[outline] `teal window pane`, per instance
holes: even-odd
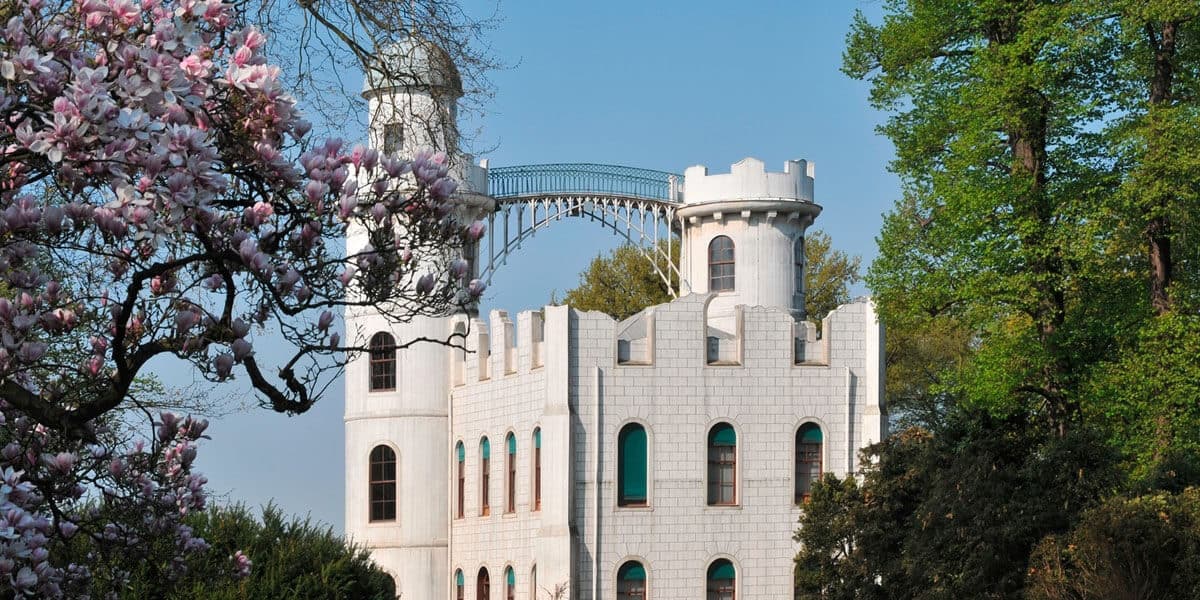
[[[618,578],[623,581],[644,581],[646,578],[646,573],[643,565],[637,562],[629,562],[622,566],[618,574]]]
[[[534,443],[535,447],[540,449],[541,445],[541,432],[540,428],[534,430]]]
[[[515,574],[512,568],[510,567],[506,569],[506,580],[508,586],[515,586]]]
[[[490,444],[487,438],[484,438],[481,442],[481,454],[483,459],[490,459]]]
[[[709,567],[708,576],[708,580],[734,580],[736,577],[735,567],[727,560],[722,559],[715,562]]]
[[[710,442],[713,445],[728,446],[736,446],[736,433],[733,427],[725,422],[714,427],[710,434]]]
[[[516,454],[516,443],[515,436],[510,433],[507,437],[507,452],[511,455]]]
[[[623,428],[619,436],[618,445],[619,456],[618,461],[618,478],[619,496],[618,501],[619,505],[638,504],[644,504],[647,500],[647,458],[647,437],[643,426],[632,424]]]
[[[459,569],[456,573],[456,585],[459,587],[463,587],[465,584],[465,579],[462,571]]]
[[[457,461],[464,462],[465,460],[465,448],[460,441],[456,446]]]
[[[813,423],[808,423],[801,426],[799,433],[799,441],[802,443],[821,443],[823,440],[823,436],[820,427]]]

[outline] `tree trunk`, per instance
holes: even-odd
[[[1150,266],[1150,300],[1155,313],[1161,315],[1171,310],[1170,286],[1172,279],[1173,264],[1171,254],[1171,223],[1167,213],[1172,199],[1165,195],[1155,199],[1155,212],[1145,227],[1144,234],[1148,242],[1148,255]],[[1172,100],[1172,91],[1174,80],[1174,64],[1178,23],[1173,21],[1162,23],[1161,29],[1156,31],[1153,25],[1146,25],[1147,37],[1153,51],[1153,67],[1149,93],[1149,111],[1168,106]],[[1147,156],[1154,156],[1155,137],[1151,136],[1147,141]]]

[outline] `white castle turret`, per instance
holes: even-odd
[[[685,171],[683,196],[684,205],[676,212],[682,223],[681,270],[686,286],[682,293],[718,292],[709,304],[709,316],[715,326],[727,330],[736,305],[774,307],[789,310],[795,317],[804,318],[804,234],[822,208],[813,202],[813,166],[804,160],[786,161],[783,173],[766,172],[763,161],[747,158],[731,166],[731,173],[709,175],[706,166],[692,166]]]
[[[369,547],[375,560],[395,577],[398,595],[417,600],[446,598],[448,591],[448,555],[449,367],[445,345],[422,343],[392,351],[388,346],[418,339],[447,339],[452,316],[417,317],[406,323],[391,323],[375,308],[348,309],[345,315],[347,333],[359,344],[385,347],[383,351],[359,355],[350,361],[345,370],[345,451],[346,455],[345,532],[355,542]],[[411,37],[382,54],[388,68],[367,74],[363,94],[370,108],[369,138],[372,147],[407,158],[424,147],[444,151],[449,155],[452,177],[459,181],[459,204],[471,219],[492,207],[486,195],[486,168],[473,165],[469,156],[459,153],[456,146],[455,105],[463,93],[457,72],[446,53],[422,38]],[[364,234],[349,232],[347,250],[353,252],[366,242]]]

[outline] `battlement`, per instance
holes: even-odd
[[[544,325],[541,311],[528,310],[518,313],[515,327],[506,310],[491,310],[487,319],[458,317],[454,325],[456,331],[466,336],[462,342],[463,348],[454,348],[450,351],[452,385],[458,386],[520,373],[526,373],[541,368],[544,364]]]
[[[579,344],[595,347],[596,342],[609,349],[610,357],[600,361],[616,367],[650,367],[659,365],[662,358],[693,361],[711,367],[750,366],[762,360],[799,367],[853,366],[862,362],[873,344],[878,346],[879,326],[871,302],[860,300],[840,306],[823,319],[819,336],[815,323],[797,320],[788,312],[774,308],[737,306],[730,327],[714,327],[705,312],[713,294],[694,294],[672,302],[650,307],[620,322],[602,313],[572,311],[572,335],[580,336]],[[545,328],[541,311],[521,311],[515,325],[506,311],[492,310],[486,319],[461,317],[454,327],[465,334],[464,349],[451,350],[451,374],[453,386],[470,385],[539,370],[544,364]]]
[[[732,165],[729,173],[709,175],[707,167],[700,165],[689,167],[684,174],[683,200],[686,205],[720,201],[761,199],[802,201],[810,203],[814,201],[814,165],[805,160],[790,160],[785,163],[783,172],[767,172],[764,163],[756,158],[749,157]]]

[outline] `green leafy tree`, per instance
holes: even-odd
[[[1200,316],[1168,314],[1155,318],[1113,361],[1100,364],[1089,381],[1089,403],[1085,406],[1087,416],[1106,431],[1110,440],[1124,455],[1136,486],[1178,488],[1188,484],[1200,484],[1200,460],[1200,383]]]
[[[633,245],[625,244],[613,250],[608,256],[598,255],[580,276],[580,285],[566,293],[563,302],[580,310],[602,311],[621,321],[650,306],[670,301],[671,297],[667,284],[659,273],[671,274],[671,286],[678,290],[678,281],[664,256],[657,255],[653,263],[642,255],[641,251]],[[670,255],[675,264],[679,264],[679,244],[671,244]],[[660,249],[665,253],[667,249],[666,242],[661,242]]]
[[[670,301],[671,297],[666,284],[650,262],[632,245],[622,245],[606,256],[597,256],[580,276],[580,285],[566,293],[563,302],[581,310],[594,310],[603,312],[621,320],[633,315],[647,307]],[[861,259],[833,248],[830,236],[818,230],[810,232],[805,238],[805,255],[806,309],[809,319],[818,321],[834,308],[850,300],[850,286],[858,282]],[[663,256],[656,258],[660,272],[670,273],[669,266]],[[679,261],[679,244],[672,244],[672,259],[677,265]],[[678,288],[678,281],[673,278],[672,285]],[[661,247],[666,252],[665,242]]]
[[[188,522],[195,535],[204,539],[211,545],[201,558],[190,563],[190,570],[166,598],[173,600],[299,600],[303,599],[392,600],[396,599],[395,584],[391,576],[374,564],[366,550],[349,544],[329,528],[312,523],[309,519],[287,519],[275,506],[264,507],[261,520],[245,507],[239,505],[230,507],[213,507],[189,517]],[[129,565],[132,577],[122,598],[137,599],[163,598],[161,582],[143,576],[144,572],[135,565]],[[233,557],[239,551],[250,560],[249,575],[240,578],[235,575],[239,564]]]
[[[1086,512],[1077,526],[1065,534],[1046,538],[1035,550],[1030,564],[1026,598],[1033,600],[1097,600],[1115,598],[1170,600],[1194,599],[1200,595],[1200,490],[1193,488],[1176,495],[1164,493],[1132,498],[1114,498]]]
[[[850,301],[850,286],[860,281],[860,271],[861,260],[860,256],[852,256],[834,248],[830,236],[823,231],[816,230],[806,233],[804,242],[805,262],[805,310],[808,319],[818,322],[831,311],[840,305]]]
[[[1110,80],[1112,107],[1117,114],[1106,131],[1122,182],[1116,197],[1122,202],[1117,213],[1123,220],[1119,225],[1126,241],[1140,247],[1149,281],[1149,302],[1158,316],[1177,308],[1179,296],[1189,304],[1195,303],[1195,281],[1196,249],[1196,207],[1200,197],[1200,5],[1190,0],[1162,0],[1151,2],[1125,0],[1102,7],[1117,25],[1113,56],[1115,77]]]
[[[956,410],[947,415],[945,426],[936,435],[916,428],[904,431],[864,450],[861,484],[828,476],[817,486],[801,517],[796,537],[803,547],[796,560],[798,597],[812,600],[853,599],[900,599],[1015,598],[1024,592],[1030,549],[1047,535],[1066,532],[1084,511],[1112,491],[1119,480],[1112,455],[1098,438],[1076,429],[1065,437],[1049,436],[1035,423],[1016,417],[998,419],[983,412]]]
[[[883,23],[875,26],[859,15],[849,35],[844,68],[851,76],[870,80],[872,105],[894,113],[880,130],[894,142],[898,156],[892,167],[905,184],[906,196],[887,217],[880,238],[880,256],[867,275],[886,322],[903,321],[905,316],[950,314],[975,334],[981,346],[963,380],[970,399],[1000,409],[1039,410],[1062,436],[1079,408],[1073,375],[1079,362],[1092,359],[1095,341],[1070,327],[1083,299],[1107,288],[1082,261],[1095,251],[1094,240],[1104,238],[1089,215],[1102,172],[1094,166],[1099,150],[1088,130],[1102,117],[1093,110],[1096,55],[1104,50],[1097,41],[1096,26],[1080,22],[1082,3],[1002,2],[968,3],[946,0],[923,2],[887,1]]]

